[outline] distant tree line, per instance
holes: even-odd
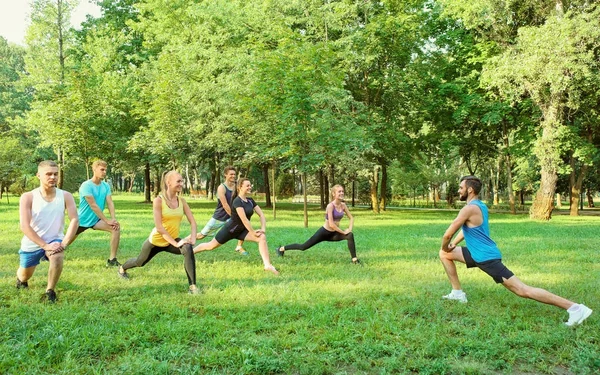
[[[224,165],[234,164],[242,173],[251,174],[270,207],[274,190],[284,195],[318,193],[322,205],[326,204],[328,188],[338,182],[346,187],[348,198],[367,200],[375,213],[385,209],[393,198],[430,199],[435,203],[453,205],[459,175],[470,174],[482,177],[490,204],[505,200],[514,213],[528,195],[533,197],[530,217],[550,220],[557,193],[568,197],[572,215],[578,215],[581,194],[587,193],[589,205],[599,188],[600,96],[600,6],[588,1],[402,0],[376,1],[337,0],[201,1],[131,0],[100,0],[101,17],[87,19],[79,31],[69,27],[75,0],[32,0],[30,22],[24,47],[0,41],[0,193],[28,189],[38,161],[49,158],[60,163],[60,185],[73,191],[89,174],[91,161],[100,157],[110,163],[114,187],[121,191],[144,191],[149,202],[163,170],[176,167],[188,180],[187,191],[215,192]]]

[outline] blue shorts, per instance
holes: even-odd
[[[49,260],[45,253],[45,250],[41,249],[26,252],[22,250],[19,250],[20,260],[20,268],[27,268],[39,265],[41,261],[47,261]],[[57,239],[50,241],[50,243],[57,242],[61,242],[61,239]]]

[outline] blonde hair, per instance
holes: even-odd
[[[176,170],[172,170],[168,171],[165,171],[162,176],[161,181],[161,194],[165,197],[168,190],[168,187],[167,182],[171,175],[178,173]]]
[[[333,186],[332,186],[330,190],[331,201],[335,199],[335,193],[338,188],[344,189],[343,188],[341,185],[337,184]]]
[[[97,160],[93,162],[92,167],[93,170],[96,169],[97,166],[100,166],[107,167],[107,162],[106,162],[103,160]]]

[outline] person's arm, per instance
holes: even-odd
[[[443,236],[442,241],[441,249],[446,252],[451,252],[454,247],[456,243],[461,241],[457,241],[451,246],[449,246],[455,233],[459,231],[462,225],[466,223],[470,216],[472,211],[472,206],[466,205],[468,206],[463,207],[455,219],[450,225],[446,231]],[[462,230],[461,233],[462,236]]]
[[[106,198],[106,204],[110,214],[111,219],[107,222],[107,223],[115,229],[119,229],[119,223],[116,219],[115,207],[111,195],[107,195]]]
[[[340,228],[335,222],[333,218],[333,213],[334,207],[333,203],[329,203],[326,208],[327,220],[328,225],[332,230],[342,234],[348,234]]]
[[[76,205],[72,194],[68,192],[64,192],[64,196],[65,206],[70,222],[65,235],[61,243],[62,248],[64,249],[74,240],[76,231],[77,231],[79,224],[79,220]]]
[[[46,251],[55,251],[61,248],[61,244],[57,242],[54,242],[50,244],[46,243],[35,231],[31,226],[31,220],[32,216],[31,214],[33,197],[30,191],[22,195],[20,199],[19,210],[20,225],[20,229],[24,234],[28,238],[33,242],[37,244],[40,248]]]
[[[462,229],[461,229],[454,239],[450,244],[449,247],[452,248],[456,246],[461,242],[464,240],[464,235]]]
[[[229,216],[231,216],[231,208],[228,201],[227,201],[225,192],[225,188],[222,183],[218,188],[217,191],[217,197],[218,199],[221,203],[224,209]]]
[[[182,246],[175,241],[164,227],[162,223],[162,198],[159,196],[154,199],[153,204],[153,214],[155,227],[157,230],[168,243],[176,247]]]
[[[261,225],[261,229],[256,231],[256,235],[259,236],[262,234],[266,233],[266,219],[264,214],[260,207],[257,205],[255,205],[254,210],[256,212],[260,219]]]
[[[187,219],[190,224],[191,229],[191,233],[190,236],[189,236],[179,242],[183,245],[183,243],[188,243],[192,245],[194,245],[196,241],[197,229],[197,225],[192,213],[192,212],[187,203],[182,197],[181,199],[181,204],[183,205],[184,213],[185,214]]]
[[[243,206],[238,207],[234,207],[238,215],[244,226],[248,231],[250,233],[254,235],[255,236],[257,236],[257,234],[252,227],[251,224],[246,215]]]
[[[109,219],[105,216],[103,212],[99,207],[96,202],[94,197],[92,195],[88,195],[83,197],[86,201],[91,209],[96,215],[99,219],[107,223],[109,223]]]

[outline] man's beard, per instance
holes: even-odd
[[[460,202],[461,201],[467,201],[468,195],[466,194],[464,195],[459,195]]]

